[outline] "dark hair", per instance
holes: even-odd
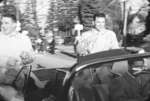
[[[128,24],[131,24],[135,17],[136,18],[137,17],[140,21],[141,22],[145,22],[145,19],[143,15],[139,14],[132,14],[134,15],[130,15],[128,18]]]
[[[136,62],[140,61],[144,63],[144,59],[140,58],[135,58],[137,59],[129,59],[128,62],[129,66],[131,66],[135,65]]]
[[[11,18],[15,23],[17,20],[16,15],[10,14],[3,14],[2,17],[8,17]]]
[[[105,19],[106,15],[103,13],[97,13],[93,15],[93,19],[95,22],[96,18],[97,17],[104,17]]]

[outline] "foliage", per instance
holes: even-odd
[[[28,30],[31,35],[31,36],[37,34],[39,29],[38,24],[37,26],[35,11],[33,10],[35,10],[32,3],[34,2],[28,2],[25,12],[21,15],[20,19],[21,25],[22,30]]]
[[[55,8],[55,4],[54,3],[56,2],[51,2],[50,5],[50,7],[48,11],[47,24],[47,29],[51,29],[52,31],[54,18],[55,17],[54,14]]]
[[[78,9],[77,7],[77,3],[73,1],[76,1],[74,0],[70,0],[66,1],[60,0],[54,0],[56,1],[52,1],[50,4],[49,13],[47,20],[48,26],[47,26],[48,28],[46,29],[52,29],[54,27],[58,27],[59,29],[59,30],[63,31],[67,31],[72,29],[73,23],[73,19],[77,14]]]
[[[58,24],[59,30],[64,31],[64,32],[70,30],[72,27],[73,29],[73,19],[69,17],[68,18],[66,17],[59,23]]]
[[[5,15],[6,14],[11,14],[16,16],[17,12],[16,7],[12,5],[4,5],[6,6],[2,6],[1,9],[1,13]]]

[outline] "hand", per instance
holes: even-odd
[[[145,41],[150,42],[150,34],[149,34],[142,39]]]
[[[138,47],[126,47],[127,50],[133,52],[138,52],[136,53],[143,51],[143,49]]]

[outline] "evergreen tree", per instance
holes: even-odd
[[[36,6],[36,0],[32,1],[28,1],[27,4],[25,12],[22,14],[21,13],[21,18],[20,18],[22,30],[28,30],[31,35],[31,36],[37,34],[39,29],[36,18],[36,10],[35,12],[36,8],[35,10]]]
[[[69,0],[71,1],[66,2],[68,1],[62,2],[64,3],[59,5],[60,7],[58,8],[60,8],[58,12],[59,13],[58,18],[59,22],[58,25],[60,30],[64,31],[68,31],[72,29],[74,24],[73,20],[75,17],[76,16],[77,16],[78,9],[77,4],[78,6],[78,2],[74,2],[74,0]],[[64,8],[66,9],[62,9],[62,7]]]
[[[54,1],[50,2],[49,6],[50,5],[48,12],[47,21],[47,28],[46,29],[52,30],[53,28],[53,24],[55,19],[56,21],[55,16],[55,11],[56,13],[55,8],[55,3],[57,2],[52,2]]]
[[[52,29],[55,25],[56,26],[62,31],[66,31],[71,29],[73,25],[73,18],[77,15],[78,9],[77,5],[77,1],[73,0],[66,1],[60,0],[57,0],[53,1],[50,3],[49,14],[47,18],[48,28],[48,29]]]

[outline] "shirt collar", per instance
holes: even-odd
[[[93,29],[93,30],[96,34],[100,35],[104,35],[106,30],[107,29],[102,29],[100,30],[96,28]]]

